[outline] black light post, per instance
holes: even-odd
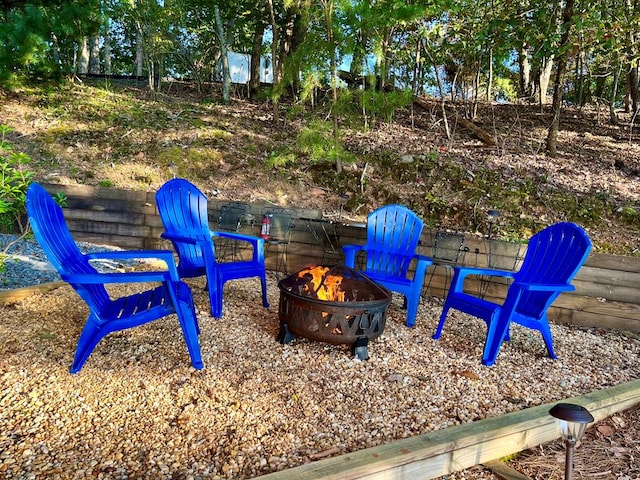
[[[571,480],[573,471],[573,455],[576,444],[582,437],[586,430],[587,424],[593,422],[594,418],[586,408],[578,405],[566,403],[559,403],[550,409],[549,414],[557,419],[557,424],[566,448],[565,473],[565,480]]]

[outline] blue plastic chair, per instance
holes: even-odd
[[[407,310],[406,324],[409,328],[414,325],[427,267],[433,263],[431,258],[415,253],[424,227],[421,219],[410,209],[401,205],[392,204],[377,209],[369,214],[367,218],[367,245],[346,245],[342,247],[345,254],[345,265],[351,268],[356,268],[356,257],[359,252],[366,252],[366,266],[362,271],[371,279],[392,291],[404,294],[404,306]],[[415,262],[415,271],[411,276],[408,268]]]
[[[212,316],[218,318],[222,317],[224,284],[229,280],[257,277],[261,280],[263,306],[268,309],[264,247],[264,239],[235,232],[212,231],[209,226],[207,206],[207,197],[194,185],[185,179],[175,178],[165,183],[156,193],[156,203],[165,231],[161,236],[172,242],[179,258],[177,269],[181,278],[191,278],[206,275]],[[252,260],[221,262],[216,261],[214,242],[216,238],[230,239],[249,243],[252,248]]]
[[[487,332],[482,359],[483,364],[490,366],[494,364],[502,343],[509,340],[510,323],[515,323],[541,332],[550,357],[555,359],[547,313],[548,308],[561,293],[576,290],[570,283],[586,259],[591,249],[591,242],[583,229],[572,223],[565,222],[550,226],[539,232],[530,239],[522,265],[517,272],[479,268],[455,267],[451,286],[444,305],[439,324],[433,338],[438,339],[442,332],[448,311],[453,308],[484,320],[487,325]],[[503,304],[497,304],[464,292],[464,280],[471,275],[497,276],[511,279]]]
[[[116,251],[82,254],[73,240],[65,222],[62,210],[41,185],[32,182],[27,193],[26,206],[29,220],[35,236],[49,260],[59,272],[63,280],[69,283],[87,304],[90,312],[79,338],[75,355],[70,371],[75,374],[80,370],[100,340],[109,333],[135,327],[175,313],[181,326],[193,367],[197,369],[203,368],[198,338],[199,331],[191,291],[187,285],[180,281],[171,251]],[[90,264],[90,260],[100,259],[117,260],[144,259],[159,259],[165,262],[168,270],[151,272],[100,273]],[[104,284],[123,284],[158,281],[161,285],[150,290],[111,300]]]

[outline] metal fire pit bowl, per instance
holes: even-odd
[[[297,336],[332,344],[345,344],[350,345],[354,354],[362,360],[368,359],[368,341],[376,338],[382,334],[386,321],[386,311],[392,297],[391,292],[359,272],[346,266],[335,266],[329,267],[319,266],[326,269],[318,288],[312,289],[312,274],[306,269],[282,279],[278,284],[280,291],[279,311],[280,329],[278,340],[282,343],[287,343]],[[317,293],[325,287],[325,281],[334,279],[341,276],[340,288],[345,300],[333,301],[318,298]]]

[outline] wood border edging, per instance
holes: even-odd
[[[53,281],[31,286],[3,291],[0,291],[0,305],[5,305],[19,301],[31,295],[38,293],[44,294],[62,286],[67,285],[67,283],[63,281]]]
[[[468,423],[330,458],[258,477],[265,480],[351,480],[355,479],[374,480],[425,480],[432,479],[500,458],[559,438],[555,421],[547,412],[557,401],[495,417]],[[591,412],[596,422],[640,403],[640,379],[569,399],[563,401],[582,405]]]

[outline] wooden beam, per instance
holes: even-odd
[[[2,291],[0,291],[0,305],[6,305],[17,302],[29,296],[37,293],[44,294],[67,284],[66,282],[60,281],[54,281],[27,287]]]

